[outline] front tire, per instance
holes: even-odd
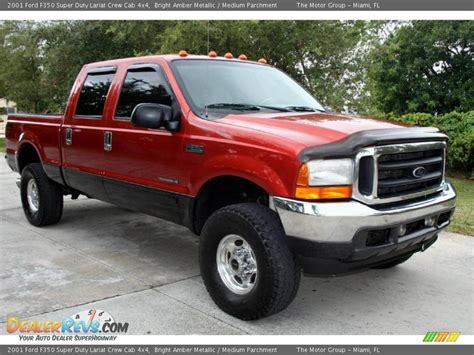
[[[201,273],[207,290],[217,306],[230,315],[245,320],[256,320],[280,312],[290,304],[296,295],[299,285],[301,272],[297,260],[288,248],[285,234],[278,217],[275,212],[264,206],[253,203],[242,203],[221,208],[209,217],[202,229],[199,253]]]
[[[61,218],[63,210],[63,195],[60,185],[49,179],[40,163],[33,163],[25,167],[22,172],[20,185],[22,206],[26,217],[31,224],[38,227],[54,224],[58,222]]]

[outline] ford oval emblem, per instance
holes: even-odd
[[[412,171],[412,175],[416,178],[420,178],[426,175],[427,171],[425,167],[421,166],[416,168]]]

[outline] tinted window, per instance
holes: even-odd
[[[156,103],[171,106],[171,98],[167,88],[168,86],[164,77],[162,74],[150,68],[151,69],[143,69],[139,71],[129,71],[127,74],[123,84],[115,116],[121,118],[125,118],[129,119],[134,108],[141,103]]]
[[[114,75],[113,73],[102,73],[100,74],[89,74],[82,88],[76,110],[76,115],[102,117],[105,102],[110,85]]]

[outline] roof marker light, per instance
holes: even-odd
[[[238,59],[243,60],[247,60],[248,59],[246,55],[244,54],[240,54],[238,58]]]
[[[188,55],[187,51],[183,50],[180,50],[178,54],[179,54],[180,57],[184,57],[188,56]]]
[[[264,58],[260,58],[258,61],[258,63],[263,64],[267,64],[267,60]]]
[[[214,51],[210,51],[208,54],[208,56],[212,58],[216,58],[217,57],[217,53]]]
[[[225,53],[224,57],[227,59],[232,59],[233,58],[233,54],[229,52]]]

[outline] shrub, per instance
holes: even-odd
[[[462,113],[454,111],[441,115],[433,115],[426,113],[410,113],[397,117],[392,114],[383,114],[377,115],[378,117],[419,126],[429,126],[436,127],[449,136],[448,147],[449,152],[448,157],[447,166],[450,171],[460,171],[469,177],[474,178],[474,110]]]

